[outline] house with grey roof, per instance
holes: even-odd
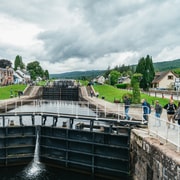
[[[152,82],[152,88],[165,89],[174,89],[174,87],[175,79],[179,77],[174,73],[171,71],[165,71],[163,72],[156,72],[154,79]]]

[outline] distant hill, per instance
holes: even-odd
[[[69,72],[58,74],[50,74],[50,78],[61,79],[81,79],[83,77],[95,78],[96,77],[99,75],[103,75],[105,71],[106,70],[92,70],[90,71],[77,71]]]
[[[79,71],[67,72],[59,74],[50,74],[50,78],[61,79],[81,79],[83,77],[90,78],[94,78],[99,75],[103,75],[104,74],[106,70],[92,70],[90,71]],[[153,63],[155,70],[156,71],[164,71],[171,70],[175,69],[180,68],[180,59],[175,59],[177,60],[165,61],[161,62],[157,62]],[[137,65],[133,65],[131,66],[135,66]]]
[[[180,68],[180,59],[175,59],[177,60],[166,61],[153,63],[155,70],[156,71],[164,71],[171,70],[175,69]]]

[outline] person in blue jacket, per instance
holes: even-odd
[[[151,108],[150,104],[145,100],[147,99],[143,99],[141,100],[143,111],[143,119],[146,121],[148,121],[148,116],[151,112]]]

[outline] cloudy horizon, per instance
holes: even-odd
[[[110,1],[106,0],[54,0],[50,1],[44,0],[14,0],[13,3],[5,0],[0,3],[0,59],[7,59],[14,63],[15,57],[18,55],[22,56],[22,60],[26,65],[30,62],[35,61],[39,61],[43,69],[48,70],[50,74],[74,71],[99,70],[104,70],[109,67],[113,68],[117,65],[128,65],[137,64],[140,57],[146,57],[148,53],[155,62],[174,60],[180,58],[180,30],[178,22],[180,15],[178,7],[180,7],[180,1],[176,0],[169,1],[167,0],[139,0],[135,1],[131,0],[114,0]]]

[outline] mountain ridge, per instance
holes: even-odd
[[[84,77],[89,77],[94,78],[99,75],[103,75],[104,72],[108,70],[90,70],[88,71],[75,71],[62,73],[56,74],[50,74],[50,78],[62,78],[67,79],[65,78],[72,79],[76,79]],[[176,69],[179,67],[180,67],[180,59],[176,59],[174,60],[158,62],[153,63],[153,64],[155,71],[164,71]],[[132,67],[137,65],[137,64],[135,65],[130,65],[128,66],[132,66]]]

